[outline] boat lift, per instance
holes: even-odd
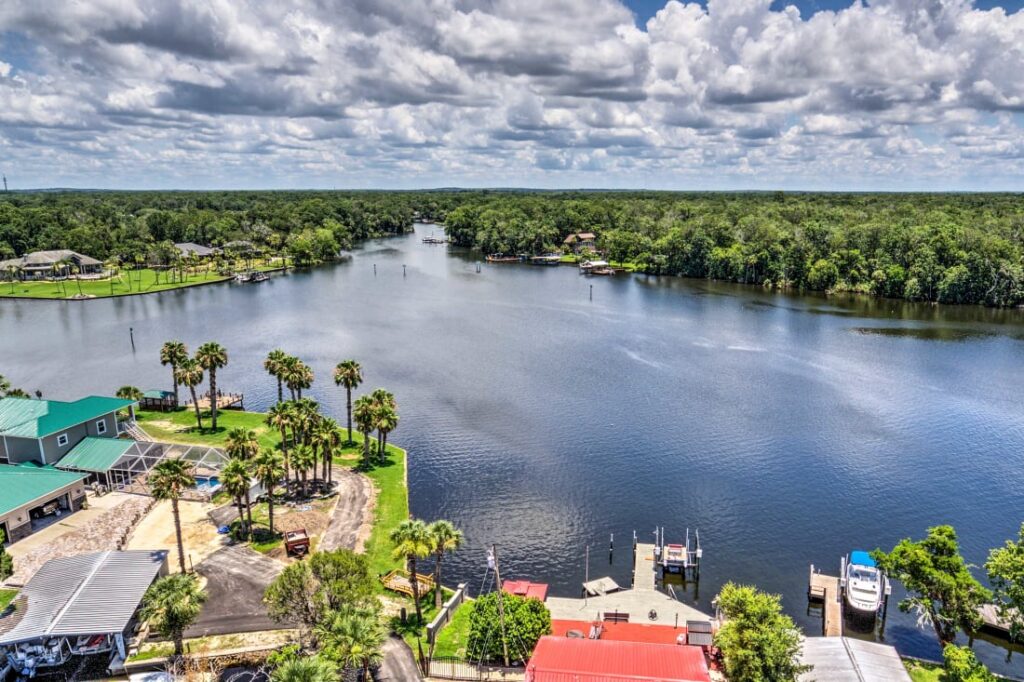
[[[664,527],[655,528],[656,545],[655,543],[654,559],[664,572],[681,574],[684,578],[689,577],[699,580],[702,551],[698,529],[694,529],[692,535],[690,529],[686,528],[685,544],[674,544],[665,542],[665,536]]]

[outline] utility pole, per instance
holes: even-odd
[[[506,635],[503,602],[503,593],[500,574],[496,544],[492,544],[491,552],[494,562],[495,577],[497,585],[498,595],[498,607],[505,667],[509,667],[510,665]]]

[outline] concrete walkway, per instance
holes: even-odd
[[[377,678],[379,682],[412,682],[423,679],[412,651],[400,637],[393,635],[385,641],[383,648],[384,658]]]

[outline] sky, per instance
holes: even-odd
[[[1,0],[0,5],[0,167],[12,189],[55,187],[148,189],[521,187],[562,188],[1024,191],[1024,0],[796,0],[710,0],[686,3],[675,0],[170,0]]]

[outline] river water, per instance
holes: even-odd
[[[485,546],[499,543],[504,575],[551,583],[553,594],[576,596],[585,574],[585,547],[591,545],[589,576],[609,575],[629,585],[631,533],[650,543],[659,524],[670,542],[699,527],[704,551],[701,583],[684,597],[705,609],[723,581],[749,582],[783,595],[785,608],[810,633],[818,634],[821,622],[807,610],[805,593],[809,563],[837,572],[839,557],[854,548],[889,548],[903,536],[921,537],[929,525],[954,523],[968,559],[982,565],[989,549],[1014,536],[1024,516],[1024,415],[1021,410],[1024,316],[1021,312],[779,294],[748,287],[671,278],[632,276],[585,278],[573,268],[480,264],[480,255],[420,243],[435,227],[419,224],[415,235],[368,243],[339,265],[277,276],[259,285],[221,284],[153,295],[83,302],[0,300],[0,371],[16,385],[62,399],[115,391],[118,386],[167,387],[169,371],[157,361],[164,340],[180,338],[192,348],[216,339],[229,350],[230,364],[218,376],[222,389],[244,393],[247,409],[266,409],[275,398],[276,385],[260,367],[267,350],[278,347],[302,357],[317,373],[312,395],[343,423],[345,394],[329,378],[334,363],[352,356],[363,364],[367,390],[386,386],[399,401],[401,423],[392,440],[410,449],[411,508],[424,519],[448,518],[466,531],[467,546],[447,562],[447,576],[479,588],[486,564]],[[935,639],[892,605],[883,637],[907,654],[936,657]],[[977,651],[997,670],[1022,673],[1024,657],[981,641]],[[611,533],[616,540],[612,562],[607,551]]]

